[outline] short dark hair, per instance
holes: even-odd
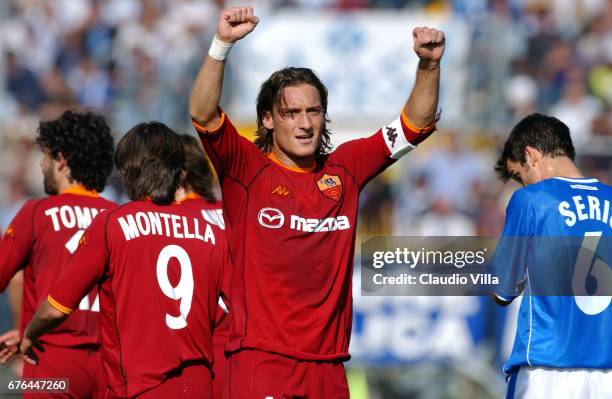
[[[123,180],[126,191],[131,200],[140,200],[149,197],[155,204],[168,204],[174,201],[185,159],[183,147],[178,134],[164,124],[159,122],[140,123],[128,131],[118,144],[114,159],[119,173]]]
[[[508,160],[522,164],[526,162],[525,153],[526,146],[530,146],[538,150],[544,155],[552,157],[560,156],[569,158],[573,161],[575,157],[575,150],[571,138],[569,128],[563,122],[556,118],[537,113],[533,113],[520,121],[512,130],[507,140],[504,145],[502,153],[495,166],[495,170],[502,181],[507,182],[511,177],[507,167]]]
[[[103,191],[108,177],[112,171],[114,146],[110,128],[106,122],[104,117],[89,111],[79,112],[67,110],[59,118],[49,121],[41,121],[38,127],[38,136],[35,141],[43,150],[47,150],[54,159],[61,153],[70,169],[70,178],[83,186],[88,190]]]
[[[183,184],[185,188],[193,191],[204,198],[207,202],[214,203],[216,199],[212,189],[213,177],[211,169],[207,158],[199,141],[191,135],[181,133],[180,137],[185,153],[185,162],[186,176]]]
[[[315,154],[317,161],[322,162],[332,148],[330,137],[331,132],[327,128],[325,123],[329,122],[327,111],[328,103],[328,92],[326,87],[318,77],[311,69],[303,68],[288,67],[273,73],[262,85],[256,101],[257,119],[257,127],[255,143],[260,150],[266,153],[270,152],[272,148],[273,140],[272,130],[267,129],[263,124],[264,113],[268,112],[272,113],[274,106],[281,107],[283,99],[283,90],[285,87],[296,86],[303,84],[309,84],[316,88],[320,96],[324,122],[322,128],[321,140]]]

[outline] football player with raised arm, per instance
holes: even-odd
[[[343,363],[350,357],[348,350],[352,323],[352,275],[359,193],[368,182],[428,137],[435,130],[441,61],[445,41],[443,32],[429,28],[415,28],[412,37],[414,50],[419,62],[414,87],[404,106],[398,105],[397,117],[369,137],[350,141],[331,151],[327,109],[327,89],[311,69],[291,67],[274,72],[263,84],[257,99],[257,138],[254,144],[240,136],[228,116],[219,107],[226,58],[233,44],[253,31],[259,21],[251,7],[225,9],[220,13],[216,35],[195,82],[190,99],[190,110],[193,123],[216,170],[222,187],[225,221],[230,227],[228,236],[230,252],[235,265],[229,293],[232,318],[226,351],[230,353],[228,382],[225,397],[233,399],[270,397],[347,398],[349,394]]]

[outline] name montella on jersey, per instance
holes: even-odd
[[[143,236],[154,235],[186,239],[198,239],[215,245],[216,242],[214,233],[210,225],[206,223],[203,231],[200,223],[198,219],[173,214],[158,212],[136,212],[135,215],[129,214],[118,218],[120,226],[125,236],[126,241]]]

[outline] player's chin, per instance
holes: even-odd
[[[293,150],[295,155],[305,157],[314,155],[316,153],[319,142],[315,136],[309,138],[303,139],[296,139],[296,140],[293,146]]]
[[[313,157],[316,153],[317,146],[316,145],[308,144],[301,144],[303,145],[298,145],[294,146],[293,151],[293,156],[297,157],[298,158],[309,158]]]

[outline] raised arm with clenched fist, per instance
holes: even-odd
[[[233,43],[241,39],[254,30],[259,21],[259,18],[253,14],[253,7],[238,7],[223,10],[220,14],[217,27],[217,38],[222,41],[228,43]]]

